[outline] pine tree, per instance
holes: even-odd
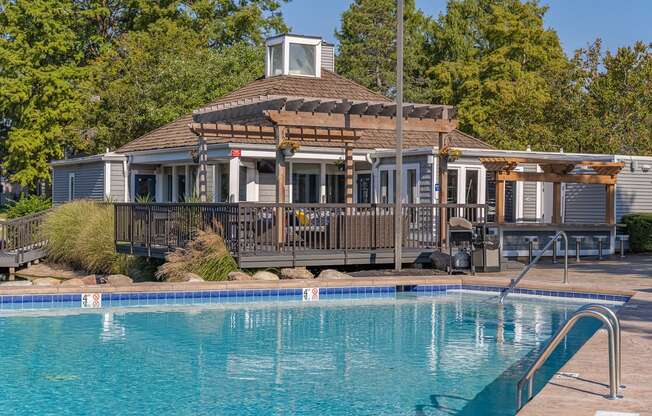
[[[341,29],[335,33],[339,43],[339,53],[336,60],[338,73],[388,97],[395,96],[396,74],[396,0],[356,0],[342,15]],[[405,68],[404,93],[407,101],[418,101],[423,98],[424,76],[423,66],[425,59],[424,50],[426,30],[429,20],[421,11],[416,8],[414,0],[406,0],[404,11],[404,55]]]

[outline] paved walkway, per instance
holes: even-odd
[[[553,378],[535,398],[522,409],[518,416],[568,415],[577,416],[587,415],[594,416],[598,411],[617,412],[645,415],[652,414],[652,256],[629,256],[624,260],[616,259],[599,262],[589,261],[578,264],[571,264],[569,278],[571,286],[603,290],[631,290],[635,292],[633,298],[618,312],[622,327],[623,369],[622,380],[627,387],[622,392],[624,399],[613,401],[603,398],[608,392],[607,334],[605,330],[598,331],[572,359],[562,368],[561,372],[578,374],[577,378]],[[545,264],[532,270],[523,281],[524,284],[559,283],[562,278],[561,265]],[[480,276],[477,280],[497,279],[503,282],[515,276],[516,272]]]

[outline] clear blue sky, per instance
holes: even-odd
[[[652,41],[652,0],[542,0],[542,4],[550,6],[545,21],[547,26],[557,31],[566,52],[571,55],[575,49],[584,47],[600,36],[603,40],[604,46],[612,50],[621,46],[630,45],[638,39],[648,43]],[[322,36],[328,41],[335,42],[334,31],[339,26],[341,13],[348,8],[352,0],[291,0],[283,9],[286,20],[295,33]],[[417,0],[417,6],[427,14],[436,16],[445,9],[446,0]]]

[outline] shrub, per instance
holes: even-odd
[[[86,222],[92,213],[97,207],[96,203],[88,201],[75,201],[58,207],[45,218],[42,229],[46,240],[48,241],[46,249],[50,260],[59,263],[63,263],[77,268],[81,267],[81,259],[76,250],[80,234]]]
[[[114,211],[111,205],[88,201],[75,201],[58,207],[46,216],[43,226],[44,236],[48,242],[46,248],[49,260],[57,263],[61,263],[93,273],[103,274],[118,273],[128,275],[137,281],[150,280],[154,277],[154,270],[158,266],[156,262],[116,253],[114,243]]]
[[[630,250],[634,252],[648,252],[652,251],[652,213],[636,213],[623,216],[621,221],[626,225],[627,231],[630,237],[629,242]]]
[[[213,231],[199,231],[197,237],[187,243],[186,247],[177,249],[166,257],[166,263],[159,267],[156,273],[156,277],[161,280],[174,281],[182,281],[187,273],[194,273],[206,280],[226,280],[229,273],[238,270],[237,264],[231,255],[222,237],[217,233]]]
[[[11,219],[37,213],[51,208],[52,204],[50,199],[34,195],[28,196],[21,195],[18,201],[8,201],[8,208],[6,212],[7,218]]]

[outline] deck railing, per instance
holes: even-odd
[[[241,203],[193,204],[159,203],[142,204],[115,203],[115,234],[116,246],[137,253],[166,253],[184,245],[196,236],[198,231],[211,229],[221,234],[233,254],[237,256],[278,255],[294,255],[298,253],[366,250],[370,251],[394,248],[394,206],[390,204],[289,204],[245,202]],[[485,222],[486,205],[476,204],[404,204],[401,216],[403,223],[403,247],[409,249],[436,249],[439,240],[438,229],[439,210],[444,207],[450,216],[462,216],[475,223]]]
[[[41,233],[41,226],[48,211],[38,213],[14,219],[0,221],[0,251],[5,252],[17,253],[42,248],[46,242]]]

